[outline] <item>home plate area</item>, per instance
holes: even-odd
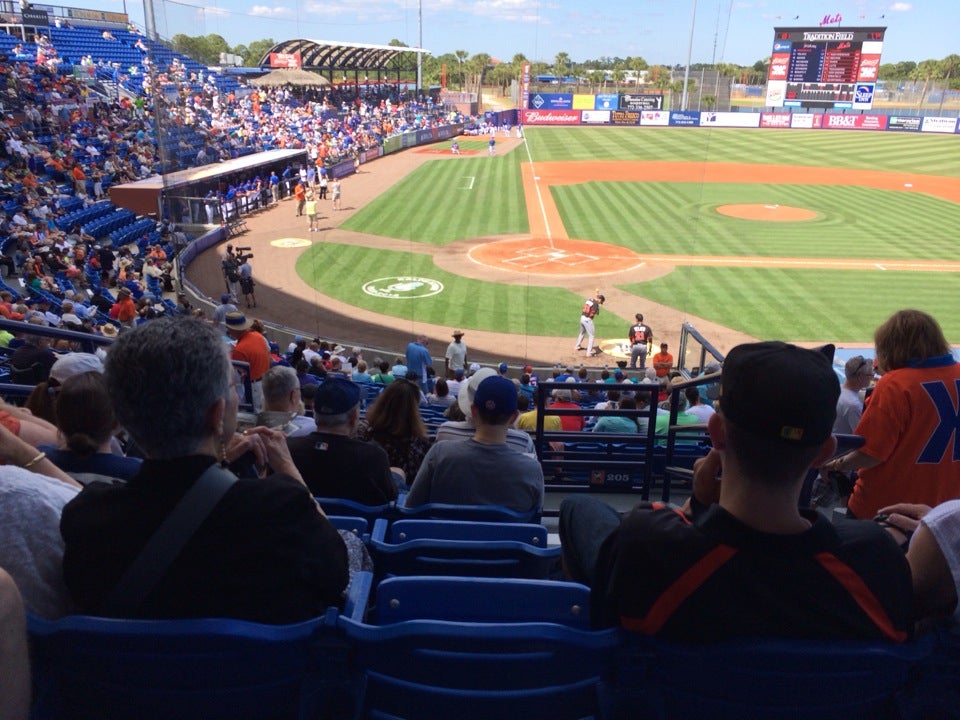
[[[546,246],[532,247],[524,251],[519,251],[513,258],[504,258],[502,262],[508,265],[513,265],[524,269],[528,269],[552,263],[558,263],[568,267],[574,267],[598,260],[596,256],[573,252],[569,252],[561,248]]]
[[[591,274],[630,269],[645,264],[640,256],[629,249],[597,242],[571,239],[521,238],[496,241],[474,247],[469,254],[473,261],[485,265],[522,272],[534,272],[540,274]]]

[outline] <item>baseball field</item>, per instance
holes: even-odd
[[[587,128],[527,128],[524,142],[498,136],[497,156],[489,157],[486,138],[460,138],[463,158],[449,154],[449,144],[405,152],[421,154],[423,162],[337,223],[337,231],[300,254],[295,267],[302,281],[342,307],[383,316],[385,326],[453,328],[528,338],[555,338],[571,351],[582,299],[599,287],[608,300],[596,323],[598,339],[622,338],[635,311],[643,311],[654,328],[676,334],[682,319],[714,331],[725,328],[733,339],[749,337],[803,342],[870,343],[873,329],[892,311],[909,305],[937,316],[951,342],[960,343],[960,250],[955,236],[960,225],[960,144],[955,136],[834,131]],[[345,181],[345,198],[349,201],[351,180]]]

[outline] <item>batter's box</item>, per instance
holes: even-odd
[[[547,247],[541,247],[526,250],[512,258],[503,260],[504,264],[513,265],[524,268],[530,268],[544,265],[555,264],[570,267],[574,267],[596,261],[597,257],[579,253],[570,253],[559,249]]]

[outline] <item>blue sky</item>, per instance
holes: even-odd
[[[558,52],[565,51],[575,62],[599,57],[641,55],[650,63],[678,64],[685,61],[694,0],[423,0],[423,46],[436,55],[461,49],[471,54],[483,52],[508,61],[517,52],[551,63]],[[750,65],[770,53],[774,25],[817,25],[825,15],[841,14],[843,25],[887,25],[883,62],[937,58],[960,51],[960,0],[834,0],[698,0],[692,62],[724,61]],[[395,38],[416,46],[418,0],[346,0],[341,2],[254,0],[154,0],[158,31],[162,36],[220,34],[232,45],[270,37],[277,41],[293,38],[379,43]],[[135,22],[143,23],[143,8],[138,0],[101,0],[95,7],[120,10],[125,6]],[[76,6],[94,7],[88,0]]]

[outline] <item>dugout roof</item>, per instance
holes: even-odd
[[[390,62],[404,53],[429,54],[427,49],[385,45],[302,39],[291,39],[277,43],[264,54],[259,63],[260,67],[270,67],[271,54],[299,54],[301,67],[313,69],[336,70],[376,70],[387,69]]]

